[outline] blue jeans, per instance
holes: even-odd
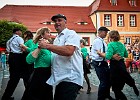
[[[98,90],[98,100],[105,100],[106,97],[107,99],[110,95],[110,85],[111,87],[110,82],[110,72],[109,67],[107,63],[108,62],[103,61],[99,62],[100,61],[92,61],[92,65],[94,66],[97,76],[100,82]]]

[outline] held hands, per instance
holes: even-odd
[[[114,54],[113,57],[115,60],[119,61],[122,57],[118,54]]]
[[[113,57],[115,60],[119,61],[122,57],[118,54],[114,54]],[[96,50],[97,54],[102,57],[105,57],[105,53],[101,53],[101,50]]]
[[[23,51],[25,51],[29,48],[24,45],[25,44],[20,44],[21,50]]]
[[[96,50],[96,52],[99,56],[101,54],[101,50]]]
[[[50,44],[51,43],[47,40],[42,38],[42,39],[39,40],[38,44],[38,48],[48,48],[48,47]]]
[[[97,54],[102,57],[105,57],[105,53],[102,53],[101,50],[96,50]]]

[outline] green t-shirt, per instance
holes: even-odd
[[[38,57],[36,58],[33,57],[32,54],[33,51],[28,54],[26,58],[27,63],[31,64],[34,63],[34,68],[45,67],[50,67],[51,65],[51,52],[49,50],[45,49],[41,49],[39,55],[38,53]]]
[[[125,58],[128,57],[128,53],[125,47],[121,42],[117,42],[113,41],[114,42],[111,42],[108,44],[108,48],[106,54],[106,59],[110,60],[113,56],[115,54],[119,54],[122,58],[125,57]]]
[[[81,47],[81,51],[83,55],[83,57],[85,60],[88,55],[88,53],[87,48],[83,47],[82,49]]]
[[[32,39],[30,39],[23,44],[28,47],[27,52],[30,52],[34,50],[34,48],[38,47],[38,44],[35,44]]]

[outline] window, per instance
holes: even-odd
[[[104,17],[104,26],[111,26],[111,15],[109,14],[105,14]]]
[[[112,6],[116,6],[117,4],[117,0],[110,0],[110,2]]]
[[[124,15],[122,14],[118,14],[117,17],[117,26],[121,27],[124,26]]]
[[[136,0],[129,0],[130,7],[131,6],[136,6]]]
[[[85,41],[86,46],[90,46],[90,37],[82,37]]]
[[[130,27],[136,27],[136,15],[130,15]]]
[[[40,23],[46,25],[50,25],[54,24],[54,22],[48,21],[46,22],[45,22]]]
[[[125,37],[125,43],[128,43],[126,44],[130,43],[131,45],[131,37]]]
[[[89,23],[85,22],[79,22],[76,24],[81,25],[87,25]]]

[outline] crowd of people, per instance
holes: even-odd
[[[140,73],[140,40],[139,39],[135,39],[137,40],[133,43],[131,45],[130,43],[125,45],[127,49],[128,53],[128,56],[125,60],[127,71],[130,73],[136,72]]]
[[[133,45],[126,45],[126,48],[120,41],[119,43],[120,37],[119,32],[115,30],[110,31],[108,28],[104,27],[100,27],[98,30],[98,35],[93,42],[92,46],[89,53],[85,45],[85,40],[83,39],[73,30],[68,29],[66,25],[67,23],[67,18],[62,14],[55,14],[51,19],[54,23],[54,27],[58,34],[52,42],[51,35],[51,30],[47,27],[39,28],[36,32],[35,37],[31,31],[27,31],[22,34],[22,30],[18,28],[13,29],[13,36],[7,41],[6,48],[9,55],[8,60],[10,77],[6,88],[1,100],[15,100],[12,96],[19,81],[22,77],[24,82],[25,90],[21,99],[22,100],[75,100],[79,92],[79,90],[83,88],[83,82],[85,78],[87,85],[87,94],[91,94],[91,85],[88,76],[91,72],[90,71],[90,65],[94,66],[95,71],[100,82],[98,89],[98,96],[97,100],[107,100],[105,99],[114,100],[127,100],[127,98],[122,91],[123,87],[124,87],[125,83],[134,89],[135,94],[139,97],[139,92],[135,84],[134,79],[130,76],[129,72],[133,72],[137,69],[140,73],[140,54],[138,42]],[[109,36],[110,40],[109,45],[105,43],[104,39],[107,35],[109,30]],[[110,96],[110,87],[114,91],[115,99]],[[3,69],[6,69],[5,65],[3,65]],[[54,95],[53,94],[53,88],[55,88]],[[109,65],[107,61],[111,61]],[[1,58],[4,53],[2,52]]]

